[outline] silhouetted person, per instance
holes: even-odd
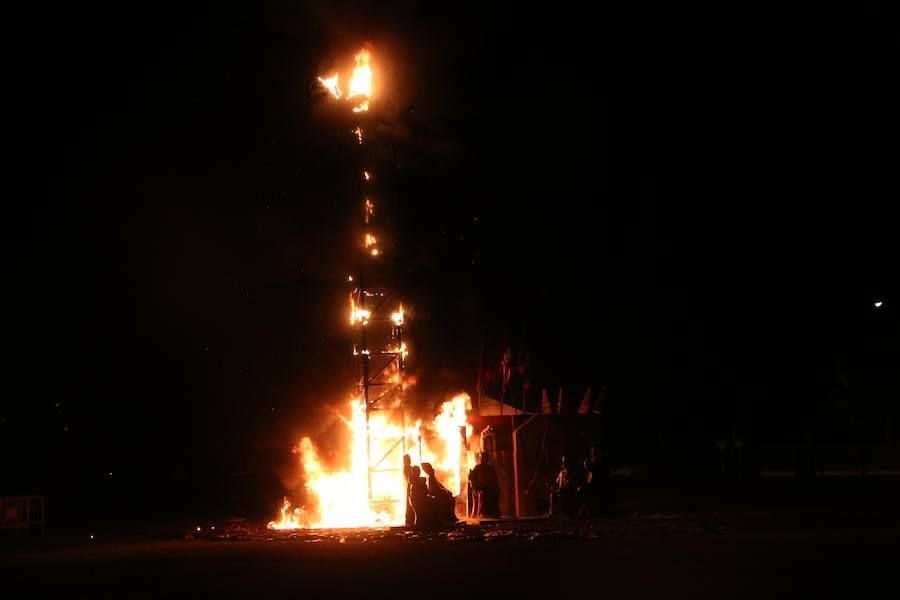
[[[415,512],[410,499],[410,486],[412,478],[412,468],[410,456],[407,454],[403,456],[403,471],[406,489],[405,490],[406,505],[405,518],[405,523],[407,526],[411,526],[415,524]]]
[[[479,462],[469,473],[469,486],[473,493],[474,507],[472,516],[483,518],[499,518],[500,514],[499,505],[500,489],[496,472],[494,468],[488,464],[488,453],[484,452],[478,454]]]
[[[590,481],[589,486],[591,491],[592,501],[591,512],[593,516],[612,510],[614,502],[614,492],[611,474],[611,467],[607,453],[600,449],[598,445],[591,445],[588,461],[590,473]]]
[[[584,517],[589,517],[594,516],[597,512],[597,499],[598,491],[594,481],[594,473],[593,464],[590,458],[586,458],[582,461],[584,472],[584,478],[577,491],[578,505],[577,515]]]
[[[424,528],[428,528],[436,526],[439,520],[435,508],[435,504],[432,497],[428,493],[427,483],[425,478],[420,476],[420,468],[417,466],[412,466],[410,473],[411,473],[408,497],[415,513],[415,526]]]
[[[447,522],[455,522],[458,520],[455,514],[455,496],[438,481],[432,464],[426,462],[422,464],[422,469],[428,477],[428,494],[433,500],[435,507],[435,513],[440,521]]]
[[[551,516],[572,515],[575,507],[576,497],[577,490],[570,475],[570,471],[567,466],[566,456],[561,457],[561,467],[553,486],[552,486],[550,495],[551,505],[550,512]]]

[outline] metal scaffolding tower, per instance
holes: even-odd
[[[405,349],[403,343],[403,319],[396,311],[390,312],[396,290],[388,287],[365,287],[360,273],[360,284],[353,292],[353,303],[369,315],[358,319],[360,342],[353,346],[357,369],[357,386],[366,411],[366,428],[369,500],[376,510],[382,505],[398,502],[398,498],[376,498],[373,494],[373,478],[379,473],[395,472],[403,469],[387,459],[400,448],[401,455],[406,453],[406,429],[403,387]],[[380,456],[373,456],[373,442],[370,422],[372,414],[379,411],[394,412],[394,421],[401,423],[401,435],[395,440],[380,440],[382,448],[385,441],[390,445]]]
[[[401,456],[406,453],[406,419],[404,403],[404,378],[406,349],[403,336],[404,318],[402,306],[399,302],[395,288],[382,285],[368,285],[368,275],[365,266],[379,256],[376,239],[371,230],[374,218],[374,206],[367,196],[362,205],[364,232],[363,252],[360,257],[357,286],[351,293],[352,321],[359,329],[359,341],[353,348],[356,364],[357,390],[366,410],[366,426],[368,497],[373,510],[381,512],[390,505],[403,500],[404,496],[399,489],[396,497],[375,497],[373,479],[380,473],[403,471],[398,457],[391,459],[399,447]],[[390,422],[402,424],[399,437],[391,440],[377,439],[379,455],[373,455],[373,433],[371,427],[371,417],[374,412],[393,412]],[[370,181],[369,171],[363,171],[366,184]]]

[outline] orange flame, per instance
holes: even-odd
[[[388,352],[400,354],[404,361],[409,356],[409,351],[406,342],[401,342],[400,347],[394,346],[388,348]]]
[[[368,111],[369,107],[369,100],[372,95],[372,71],[370,63],[371,59],[371,53],[366,49],[362,49],[355,57],[356,67],[355,65],[349,87],[348,99],[352,99],[359,96],[363,97],[359,104],[353,108],[353,112],[361,112]]]
[[[367,325],[372,312],[361,308],[357,307],[352,294],[351,293],[350,302],[351,307],[350,318],[351,326],[360,323],[363,325]]]
[[[329,78],[317,77],[318,80],[335,98],[340,99],[344,94],[339,86],[339,76],[337,73]]]
[[[374,235],[366,233],[364,241],[365,248],[371,248],[370,253],[373,256],[377,256],[380,254],[380,250],[376,247],[372,247],[377,244],[377,240]]]
[[[369,101],[372,97],[372,53],[363,47],[354,58],[356,65],[353,69],[353,74],[350,79],[350,87],[345,95],[341,88],[338,72],[330,77],[318,77],[319,83],[339,100],[343,99],[350,100],[356,99],[357,104],[353,108],[353,112],[364,112],[369,110]]]
[[[401,468],[402,448],[396,441],[404,438],[408,453],[416,460],[419,456],[417,448],[421,442],[421,461],[429,462],[434,466],[439,479],[455,495],[460,494],[463,442],[461,428],[466,427],[465,413],[470,404],[468,394],[461,393],[442,404],[439,412],[432,423],[424,426],[419,422],[405,430],[388,418],[389,410],[369,414],[369,430],[373,457],[384,457],[378,471],[372,473],[372,503],[368,497],[368,462],[366,448],[366,417],[364,404],[359,398],[350,401],[351,419],[340,418],[352,433],[349,470],[330,470],[321,460],[310,437],[301,439],[299,447],[300,460],[306,480],[305,486],[308,496],[315,499],[306,510],[298,507],[291,510],[291,503],[286,498],[279,512],[279,518],[268,525],[270,529],[383,526],[403,524],[405,517],[405,482]]]
[[[347,99],[357,103],[352,109],[353,112],[365,112],[369,110],[369,102],[372,96],[373,84],[373,74],[371,66],[371,54],[368,49],[362,49],[355,57],[355,64],[347,93],[342,90],[339,84],[339,73],[329,77],[318,76],[318,81],[337,99]]]

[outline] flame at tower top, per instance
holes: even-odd
[[[348,99],[351,99],[362,96],[362,101],[352,110],[355,112],[367,111],[369,107],[369,101],[372,95],[372,83],[371,54],[368,49],[364,48],[355,56],[356,65],[353,71],[353,75],[350,83]]]
[[[318,80],[336,99],[344,99],[354,102],[353,112],[364,112],[368,110],[373,91],[373,74],[371,64],[371,53],[368,47],[364,47],[355,56],[355,65],[349,85],[349,89],[345,92],[340,86],[340,74],[336,73],[329,77],[318,76]]]

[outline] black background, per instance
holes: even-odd
[[[7,239],[11,372],[1,426],[8,493],[35,491],[63,498],[112,487],[138,503],[213,504],[227,474],[257,469],[325,422],[322,407],[344,402],[353,384],[345,280],[352,267],[361,156],[351,134],[353,118],[312,84],[316,76],[344,68],[367,40],[387,82],[366,123],[387,260],[412,307],[414,349],[423,403],[475,387],[481,353],[509,334],[538,386],[565,386],[577,397],[584,386],[605,384],[622,460],[660,460],[656,450],[676,448],[689,464],[733,427],[756,439],[801,439],[840,387],[860,413],[897,415],[897,323],[891,303],[897,245],[891,205],[896,198],[897,101],[885,39],[869,15],[620,9],[549,5],[489,8],[459,4],[262,2],[198,6],[158,2],[83,6],[16,16],[10,85]],[[850,373],[850,393],[841,387],[841,374]]]

